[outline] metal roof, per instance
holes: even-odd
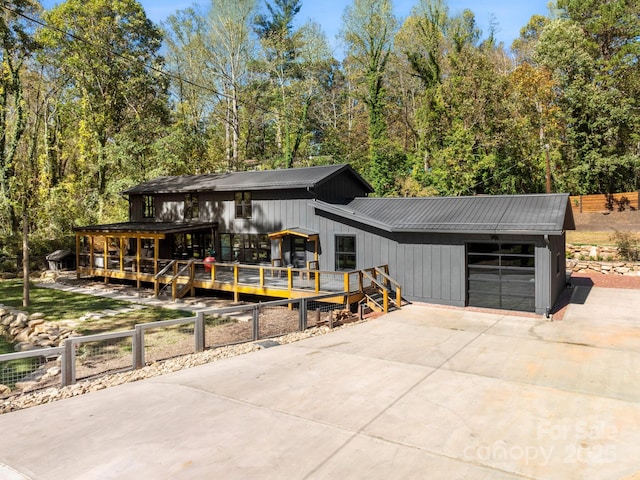
[[[309,239],[317,238],[320,233],[309,229],[298,227],[294,227],[267,234],[271,238],[279,238],[284,236],[291,235],[297,236]]]
[[[314,200],[313,205],[319,210],[327,212],[390,232],[470,233],[553,234],[560,234],[566,230],[573,230],[575,227],[568,194],[533,194],[529,195],[515,195],[456,197],[388,198],[357,198],[345,206],[333,205]]]
[[[353,176],[356,181],[361,183],[369,193],[373,191],[372,187],[356,172],[347,164],[287,169],[254,171],[167,177],[160,177],[140,184],[122,192],[124,194],[186,193],[191,192],[216,191],[239,191],[289,189],[293,188],[298,189],[313,188],[344,172]]]
[[[75,232],[93,232],[116,233],[159,233],[161,234],[187,232],[197,230],[203,230],[213,228],[217,226],[217,222],[199,223],[192,222],[188,223],[152,222],[123,222],[121,223],[107,224],[78,227],[74,227]]]

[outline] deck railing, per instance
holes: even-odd
[[[152,259],[132,257],[133,261],[108,261],[106,269],[101,262],[102,254],[94,254],[94,267],[79,267],[78,272],[105,276],[130,279],[155,283],[156,294],[160,293],[162,285],[175,284],[180,278],[189,276],[198,288],[220,289],[233,292],[237,296],[241,293],[270,294],[292,298],[301,294],[319,294],[333,292],[347,292],[351,294],[362,292],[368,281],[360,270],[348,271],[327,271],[312,269],[274,266],[270,264],[255,265],[236,263],[211,263],[193,259]],[[400,285],[388,275],[388,266],[385,265],[364,270],[376,281],[395,293],[396,304],[401,305],[401,292]],[[88,254],[80,254],[81,264],[88,264]]]

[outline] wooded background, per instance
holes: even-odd
[[[69,237],[73,226],[127,220],[128,206],[119,191],[156,176],[264,168],[281,168],[349,162],[373,185],[378,196],[505,194],[545,192],[548,163],[551,190],[579,194],[637,191],[640,154],[640,44],[640,3],[636,0],[559,0],[551,4],[548,16],[533,16],[512,45],[497,44],[492,31],[481,32],[470,9],[452,16],[443,0],[417,0],[411,15],[401,22],[393,16],[391,0],[353,0],[343,16],[344,60],[333,58],[321,28],[313,20],[294,28],[301,0],[213,0],[206,11],[179,10],[162,25],[153,25],[135,0],[68,0],[46,11],[36,0],[6,0],[0,5],[1,69],[0,82],[0,255],[16,249],[24,222],[33,248]]]

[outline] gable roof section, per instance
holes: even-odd
[[[515,234],[560,234],[564,231],[575,229],[573,217],[568,194],[536,194],[530,195],[477,196],[473,197],[376,198],[357,198],[345,206],[332,205],[317,201],[312,202],[316,209],[390,232],[467,233],[485,234],[490,233]]]
[[[336,176],[344,174],[351,176],[356,183],[360,183],[370,193],[374,189],[348,164],[321,166],[302,168],[254,171],[167,177],[160,177],[140,184],[122,192],[124,194],[186,193],[191,192],[218,191],[243,191],[314,188],[330,180]]]

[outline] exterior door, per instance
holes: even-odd
[[[307,260],[306,255],[306,238],[298,237],[293,237],[293,256],[292,262],[295,268],[306,268],[306,264]]]
[[[467,248],[467,272],[468,278],[467,285],[468,305],[472,306],[523,311],[535,311],[535,248],[533,244],[506,243],[468,243]]]

